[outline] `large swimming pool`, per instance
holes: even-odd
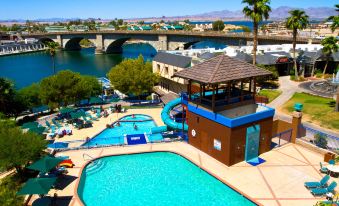
[[[155,152],[153,153],[148,153],[125,155],[105,157],[94,161],[84,168],[77,191],[80,198],[86,206],[116,205],[133,206],[145,206],[185,205],[202,206],[219,206],[223,205],[246,206],[257,205],[204,171],[191,162],[179,155],[167,152]]]

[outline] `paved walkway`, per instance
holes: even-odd
[[[279,82],[280,86],[279,88],[282,92],[283,93],[270,103],[267,105],[276,109],[275,117],[285,121],[291,122],[292,121],[292,117],[291,116],[279,111],[278,109],[282,107],[295,93],[300,92],[305,92],[309,93],[309,91],[302,88],[303,87],[299,87],[300,83],[293,81],[291,81],[289,76],[285,76],[283,77],[279,77]],[[332,131],[332,130],[321,127],[315,124],[309,123],[304,121],[303,124],[308,127],[317,130],[339,137],[339,133]]]
[[[319,200],[324,198],[314,197],[304,186],[304,181],[319,181],[323,175],[319,173],[319,162],[323,160],[323,156],[298,145],[288,144],[261,155],[262,159],[267,161],[258,166],[254,167],[245,162],[242,162],[230,167],[228,167],[205,153],[184,142],[175,142],[171,143],[164,143],[119,147],[99,148],[95,149],[71,151],[63,152],[56,155],[66,155],[70,157],[76,165],[75,167],[70,169],[66,179],[67,184],[64,184],[63,190],[52,190],[48,195],[52,195],[56,192],[59,198],[58,203],[66,202],[64,205],[76,206],[81,204],[79,198],[75,193],[77,183],[81,174],[81,170],[87,161],[83,158],[83,154],[87,154],[93,157],[100,157],[108,155],[114,155],[145,152],[168,151],[174,152],[184,156],[200,167],[208,171],[213,175],[237,190],[260,204],[270,206],[305,206],[314,205]],[[35,201],[38,197],[34,196],[31,203]],[[335,182],[335,179],[330,180]]]

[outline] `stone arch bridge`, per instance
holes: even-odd
[[[253,42],[253,35],[241,33],[228,34],[216,32],[198,32],[176,31],[102,31],[98,32],[94,31],[92,32],[73,32],[51,33],[41,33],[22,35],[24,37],[31,37],[39,39],[41,42],[52,41],[58,42],[64,50],[81,50],[79,43],[82,39],[88,39],[95,45],[97,53],[121,53],[123,44],[130,41],[134,41],[147,43],[154,47],[157,51],[162,50],[179,50],[186,49],[195,43],[203,41],[211,41],[232,46],[247,45],[251,45]],[[281,44],[292,43],[292,37],[270,36],[258,36],[258,40],[260,45],[275,44]],[[310,40],[306,38],[298,38],[297,43],[309,43]],[[312,39],[313,43],[318,43],[319,40]]]

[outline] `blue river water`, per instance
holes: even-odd
[[[56,71],[65,70],[71,70],[82,74],[91,75],[98,77],[105,77],[111,68],[120,63],[125,58],[137,58],[141,53],[146,60],[151,60],[155,56],[157,52],[151,45],[142,43],[136,43],[132,44],[127,44],[123,46],[123,54],[111,54],[95,55],[95,48],[87,48],[80,51],[58,51],[55,57],[56,67]],[[53,74],[52,63],[50,55],[46,52],[36,52],[34,53],[22,54],[18,55],[4,56],[0,57],[0,77],[4,77],[13,81],[18,89],[28,86],[33,83],[38,82],[42,79]],[[194,45],[193,48],[216,48],[221,49],[227,46],[219,43],[211,42],[205,41],[207,42],[200,42]]]

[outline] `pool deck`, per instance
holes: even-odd
[[[260,204],[272,206],[280,205],[293,206],[309,206],[324,198],[315,198],[304,186],[304,182],[309,181],[319,181],[323,175],[319,173],[319,162],[323,160],[323,156],[298,145],[292,144],[288,144],[261,155],[266,162],[254,167],[244,162],[228,167],[211,157],[190,145],[184,142],[174,142],[170,143],[161,143],[132,146],[123,146],[80,150],[66,151],[57,154],[57,156],[66,155],[70,157],[76,165],[72,168],[68,169],[69,172],[65,179],[67,183],[62,190],[51,190],[49,194],[52,196],[56,192],[59,198],[57,202],[61,205],[68,205],[73,206],[82,205],[78,197],[75,193],[81,171],[87,162],[83,157],[84,153],[94,158],[98,158],[104,156],[136,153],[162,151],[170,151],[182,155],[227,184],[236,189]],[[31,203],[38,197],[33,196]]]

